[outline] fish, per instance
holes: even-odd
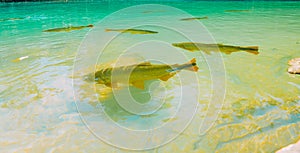
[[[112,31],[124,33],[139,34],[155,34],[159,32],[155,31],[147,30],[139,29],[105,29],[106,32],[110,32]]]
[[[250,10],[226,10],[223,12],[250,12]]]
[[[12,21],[26,19],[24,18],[6,18],[4,19],[0,19],[0,22],[7,21]]]
[[[165,64],[152,64],[149,62],[143,62],[139,64],[130,65],[128,66],[112,67],[108,67],[95,72],[95,81],[108,87],[115,88],[116,86],[117,88],[119,83],[125,83],[140,89],[144,90],[145,86],[145,81],[159,79],[163,81],[166,81],[172,77],[177,73],[182,70],[189,70],[195,72],[197,72],[199,68],[197,67],[196,60],[194,57],[193,59],[186,63],[182,64],[167,65]]]
[[[187,18],[179,19],[183,21],[197,20],[208,19],[208,17],[206,16],[204,17],[199,17]]]
[[[84,26],[70,26],[61,28],[57,28],[45,30],[42,32],[69,32],[75,30],[80,30],[84,28],[92,28],[93,26],[91,23],[90,25]]]
[[[22,57],[17,58],[13,60],[11,61],[13,62],[19,62],[25,59],[29,58],[29,56],[24,56]]]
[[[219,44],[209,44],[201,43],[187,42],[184,42],[180,43],[173,43],[172,45],[192,52],[201,50],[208,54],[209,54],[214,51],[214,52],[218,52],[218,51],[222,52],[226,54],[231,54],[232,52],[245,51],[249,53],[255,54],[255,55],[259,54],[258,49],[260,47],[256,46],[235,46]]]

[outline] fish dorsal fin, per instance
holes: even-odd
[[[168,74],[159,78],[161,79],[159,80],[166,81],[175,75],[177,73],[171,73],[169,74]]]
[[[136,65],[140,66],[150,66],[151,64],[149,61],[147,62],[143,62],[139,64]]]
[[[133,82],[132,85],[137,88],[144,90],[145,86],[143,81],[135,81],[137,82]]]

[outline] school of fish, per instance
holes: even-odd
[[[194,72],[198,70],[195,59],[194,59],[187,64],[179,65],[171,65],[173,66],[165,65],[153,65],[150,63],[143,63],[136,65],[130,65],[126,67],[114,68],[108,68],[98,71],[95,75],[95,79],[99,83],[105,84],[107,86],[111,87],[116,83],[111,82],[111,78],[110,77],[113,70],[120,73],[121,76],[128,70],[132,70],[130,77],[129,83],[134,86],[143,89],[144,87],[144,81],[149,80],[156,79],[160,79],[164,81],[168,80],[169,78],[173,76],[179,71],[183,69],[193,68]],[[259,54],[259,46],[238,46],[219,44],[209,44],[197,42],[182,42],[180,43],[172,43],[173,46],[181,48],[191,52],[199,51],[203,51],[207,54],[211,54],[211,52],[221,52],[226,54],[230,54],[236,52],[244,51],[255,55]],[[155,31],[142,29],[105,29],[106,32],[115,32],[135,34],[156,34],[159,32]],[[92,24],[84,26],[71,26],[59,28],[45,30],[42,32],[69,32],[75,30],[80,30],[86,28],[91,28],[94,26]],[[300,74],[300,58],[291,59],[288,63],[289,67],[287,71],[292,74]],[[199,17],[183,18],[179,20],[186,21],[197,20],[208,19],[208,16]],[[24,17],[20,18],[16,17],[17,18],[10,18],[0,19],[0,22],[7,21],[12,21],[25,19]],[[250,12],[250,10],[225,10],[225,12]],[[13,62],[17,62],[28,58],[28,56],[25,56],[12,60]],[[153,12],[151,11],[145,11],[144,13]],[[116,77],[117,79],[122,77]]]

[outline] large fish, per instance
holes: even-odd
[[[45,30],[42,32],[69,32],[75,30],[80,30],[84,28],[90,28],[94,26],[90,24],[91,25],[83,26],[72,26],[60,28],[57,28]]]
[[[163,81],[167,81],[168,79],[172,77],[178,72],[181,70],[188,70],[197,72],[198,71],[198,67],[196,65],[196,60],[194,57],[192,60],[187,63],[183,64],[168,65],[162,64],[151,64],[150,62],[146,62],[138,64],[126,66],[114,67],[110,67],[102,69],[101,69],[95,73],[95,79],[98,83],[103,84],[109,87],[116,87],[118,83],[125,83],[138,88],[143,89],[144,89],[144,82],[148,80],[152,80],[159,79]]]
[[[106,32],[114,31],[117,32],[125,33],[138,34],[155,34],[159,32],[149,30],[137,29],[105,29]]]
[[[208,19],[208,17],[206,16],[204,17],[199,17],[187,18],[179,19],[183,21],[197,20]]]
[[[188,42],[184,42],[182,43],[173,43],[172,45],[176,47],[182,48],[192,52],[201,50],[208,54],[212,53],[210,52],[215,52],[219,51],[224,53],[227,54],[231,54],[232,52],[245,51],[254,54],[259,54],[258,50],[258,46],[249,46],[245,47],[241,46],[235,46],[219,44],[212,44],[198,43]]]

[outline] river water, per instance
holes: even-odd
[[[300,123],[299,76],[287,74],[288,60],[299,57],[300,37],[300,2],[277,2],[246,1],[242,2],[224,1],[213,2],[205,1],[146,1],[140,2],[114,1],[94,2],[59,2],[1,3],[0,25],[0,113],[1,117],[0,128],[0,147],[3,152],[97,152],[101,151],[126,152],[130,149],[136,150],[149,149],[144,152],[274,152],[285,146],[297,142],[300,138]],[[117,59],[122,55],[125,63],[129,64],[149,60],[174,64],[182,64],[195,57],[200,71],[196,72],[183,71],[166,82],[158,81],[147,82],[145,91],[131,87],[129,89],[135,100],[146,105],[150,110],[137,114],[124,110],[117,101],[128,101],[121,95],[126,93],[125,89],[114,91],[103,85],[87,81],[82,76],[93,72],[94,64],[101,65]],[[228,54],[193,52],[173,47],[170,43],[185,42],[189,40],[213,42],[232,45],[249,46],[258,45],[260,54],[256,55],[245,52],[239,52]],[[118,32],[105,32],[105,28],[120,29],[134,26],[160,32],[156,34],[142,35],[124,33],[115,37]],[[95,27],[76,31],[47,33],[42,30],[70,26],[78,26],[91,24]],[[208,19],[187,21],[183,21],[179,19],[192,16],[203,17],[207,15]],[[110,42],[101,55],[96,52],[101,52],[103,44]],[[248,10],[246,11],[226,12],[225,10]],[[18,62],[14,59],[29,56]],[[113,97],[112,93],[122,96]]]

